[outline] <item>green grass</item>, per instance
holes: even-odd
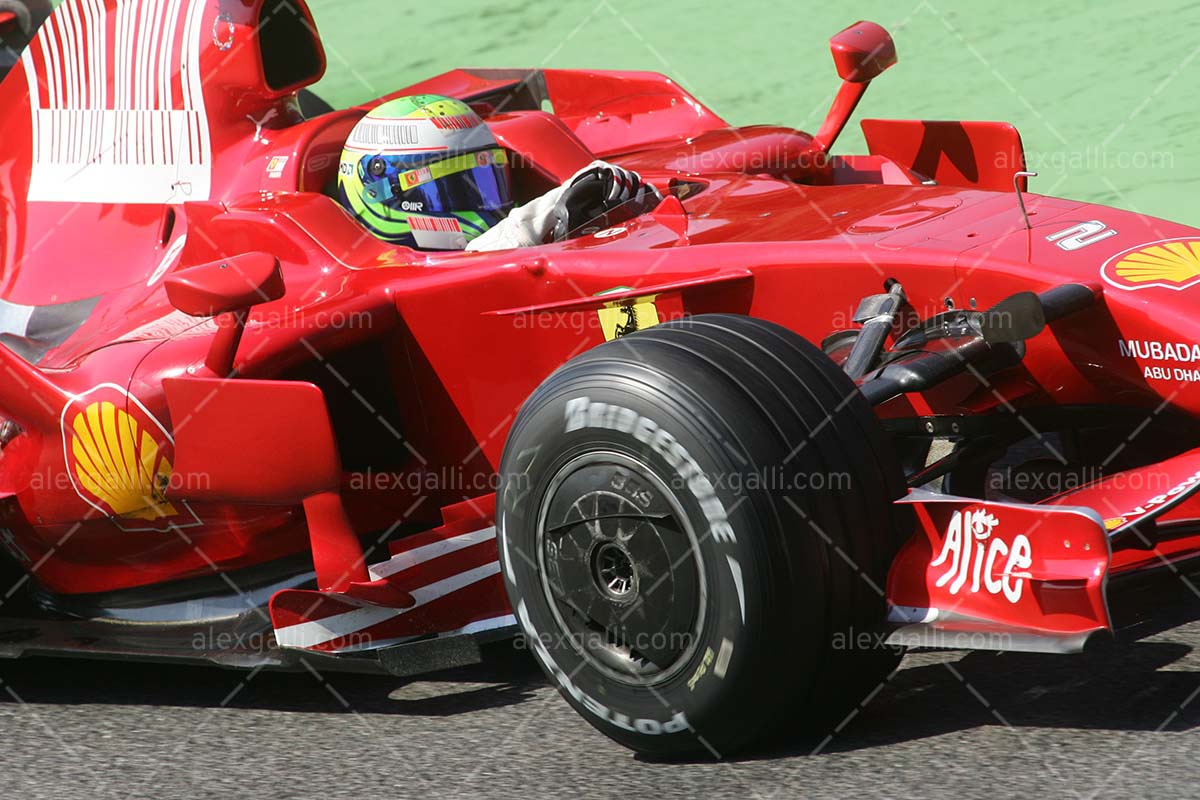
[[[781,123],[812,131],[818,126],[837,85],[826,41],[831,34],[862,17],[884,24],[895,37],[900,63],[874,83],[855,117],[1006,120],[1019,126],[1031,166],[1041,174],[1030,185],[1034,191],[1094,201],[1199,225],[1200,109],[1194,101],[1200,46],[1193,33],[1200,11],[1156,2],[962,2],[953,10],[942,3],[880,2],[800,4],[763,0],[652,3],[647,0],[526,0],[501,6],[458,0],[420,5],[385,0],[309,0],[330,59],[328,73],[315,89],[337,106],[360,102],[457,66],[646,69],[667,73],[733,124]],[[836,146],[839,152],[866,152],[856,124]]]

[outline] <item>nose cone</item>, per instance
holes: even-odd
[[[1031,203],[1030,229],[1026,231],[1014,198],[1011,214],[1016,223],[1000,238],[984,242],[964,251],[958,266],[971,270],[986,268],[990,261],[1002,260],[1016,270],[1028,265],[1032,276],[1053,283],[1069,282],[1103,283],[1107,292],[1136,292],[1148,298],[1170,299],[1174,294],[1200,285],[1200,230],[1177,223],[1098,205],[1081,204],[1065,211],[1043,204]]]
[[[1056,214],[1035,214],[1027,231],[1013,202],[1018,227],[998,238],[963,251],[955,265],[965,293],[985,308],[1013,292],[1032,289],[1038,292],[1062,283],[1082,283],[1101,289],[1104,301],[1096,308],[1051,326],[1049,333],[1032,342],[1025,363],[1039,385],[1065,402],[1144,403],[1153,408],[1164,402],[1200,414],[1200,322],[1195,311],[1200,303],[1200,229],[1098,205],[1083,204]]]

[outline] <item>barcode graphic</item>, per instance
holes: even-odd
[[[457,219],[452,218],[417,216],[419,215],[409,215],[408,220],[411,228],[415,230],[450,232],[461,233],[461,227]]]
[[[462,114],[460,115],[436,116],[429,117],[430,121],[438,128],[446,130],[457,130],[470,129],[482,124],[482,120],[475,114]]]
[[[159,203],[209,199],[212,153],[198,64],[205,4],[203,0],[65,0],[48,20],[22,58],[30,93],[33,141],[33,165],[28,199],[79,202]]]

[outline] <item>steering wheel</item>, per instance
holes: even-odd
[[[597,166],[579,176],[566,188],[559,202],[561,211],[552,233],[553,241],[563,241],[576,235],[585,228],[594,226],[598,229],[618,224],[650,211],[661,201],[661,197],[655,188],[649,184],[642,184],[642,189],[629,199],[617,205],[610,205],[607,198],[612,195],[616,178],[612,170]]]

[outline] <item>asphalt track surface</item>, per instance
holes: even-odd
[[[739,759],[719,762],[657,763],[643,761],[601,736],[565,705],[525,653],[501,644],[484,664],[414,680],[329,674],[240,672],[209,668],[93,661],[34,659],[0,663],[0,796],[8,798],[283,798],[593,797],[770,798],[1055,798],[1200,797],[1200,620],[1200,598],[1190,594],[1171,616],[1159,614],[1140,640],[1084,656],[930,652],[910,654],[889,682],[833,735],[805,735]]]

